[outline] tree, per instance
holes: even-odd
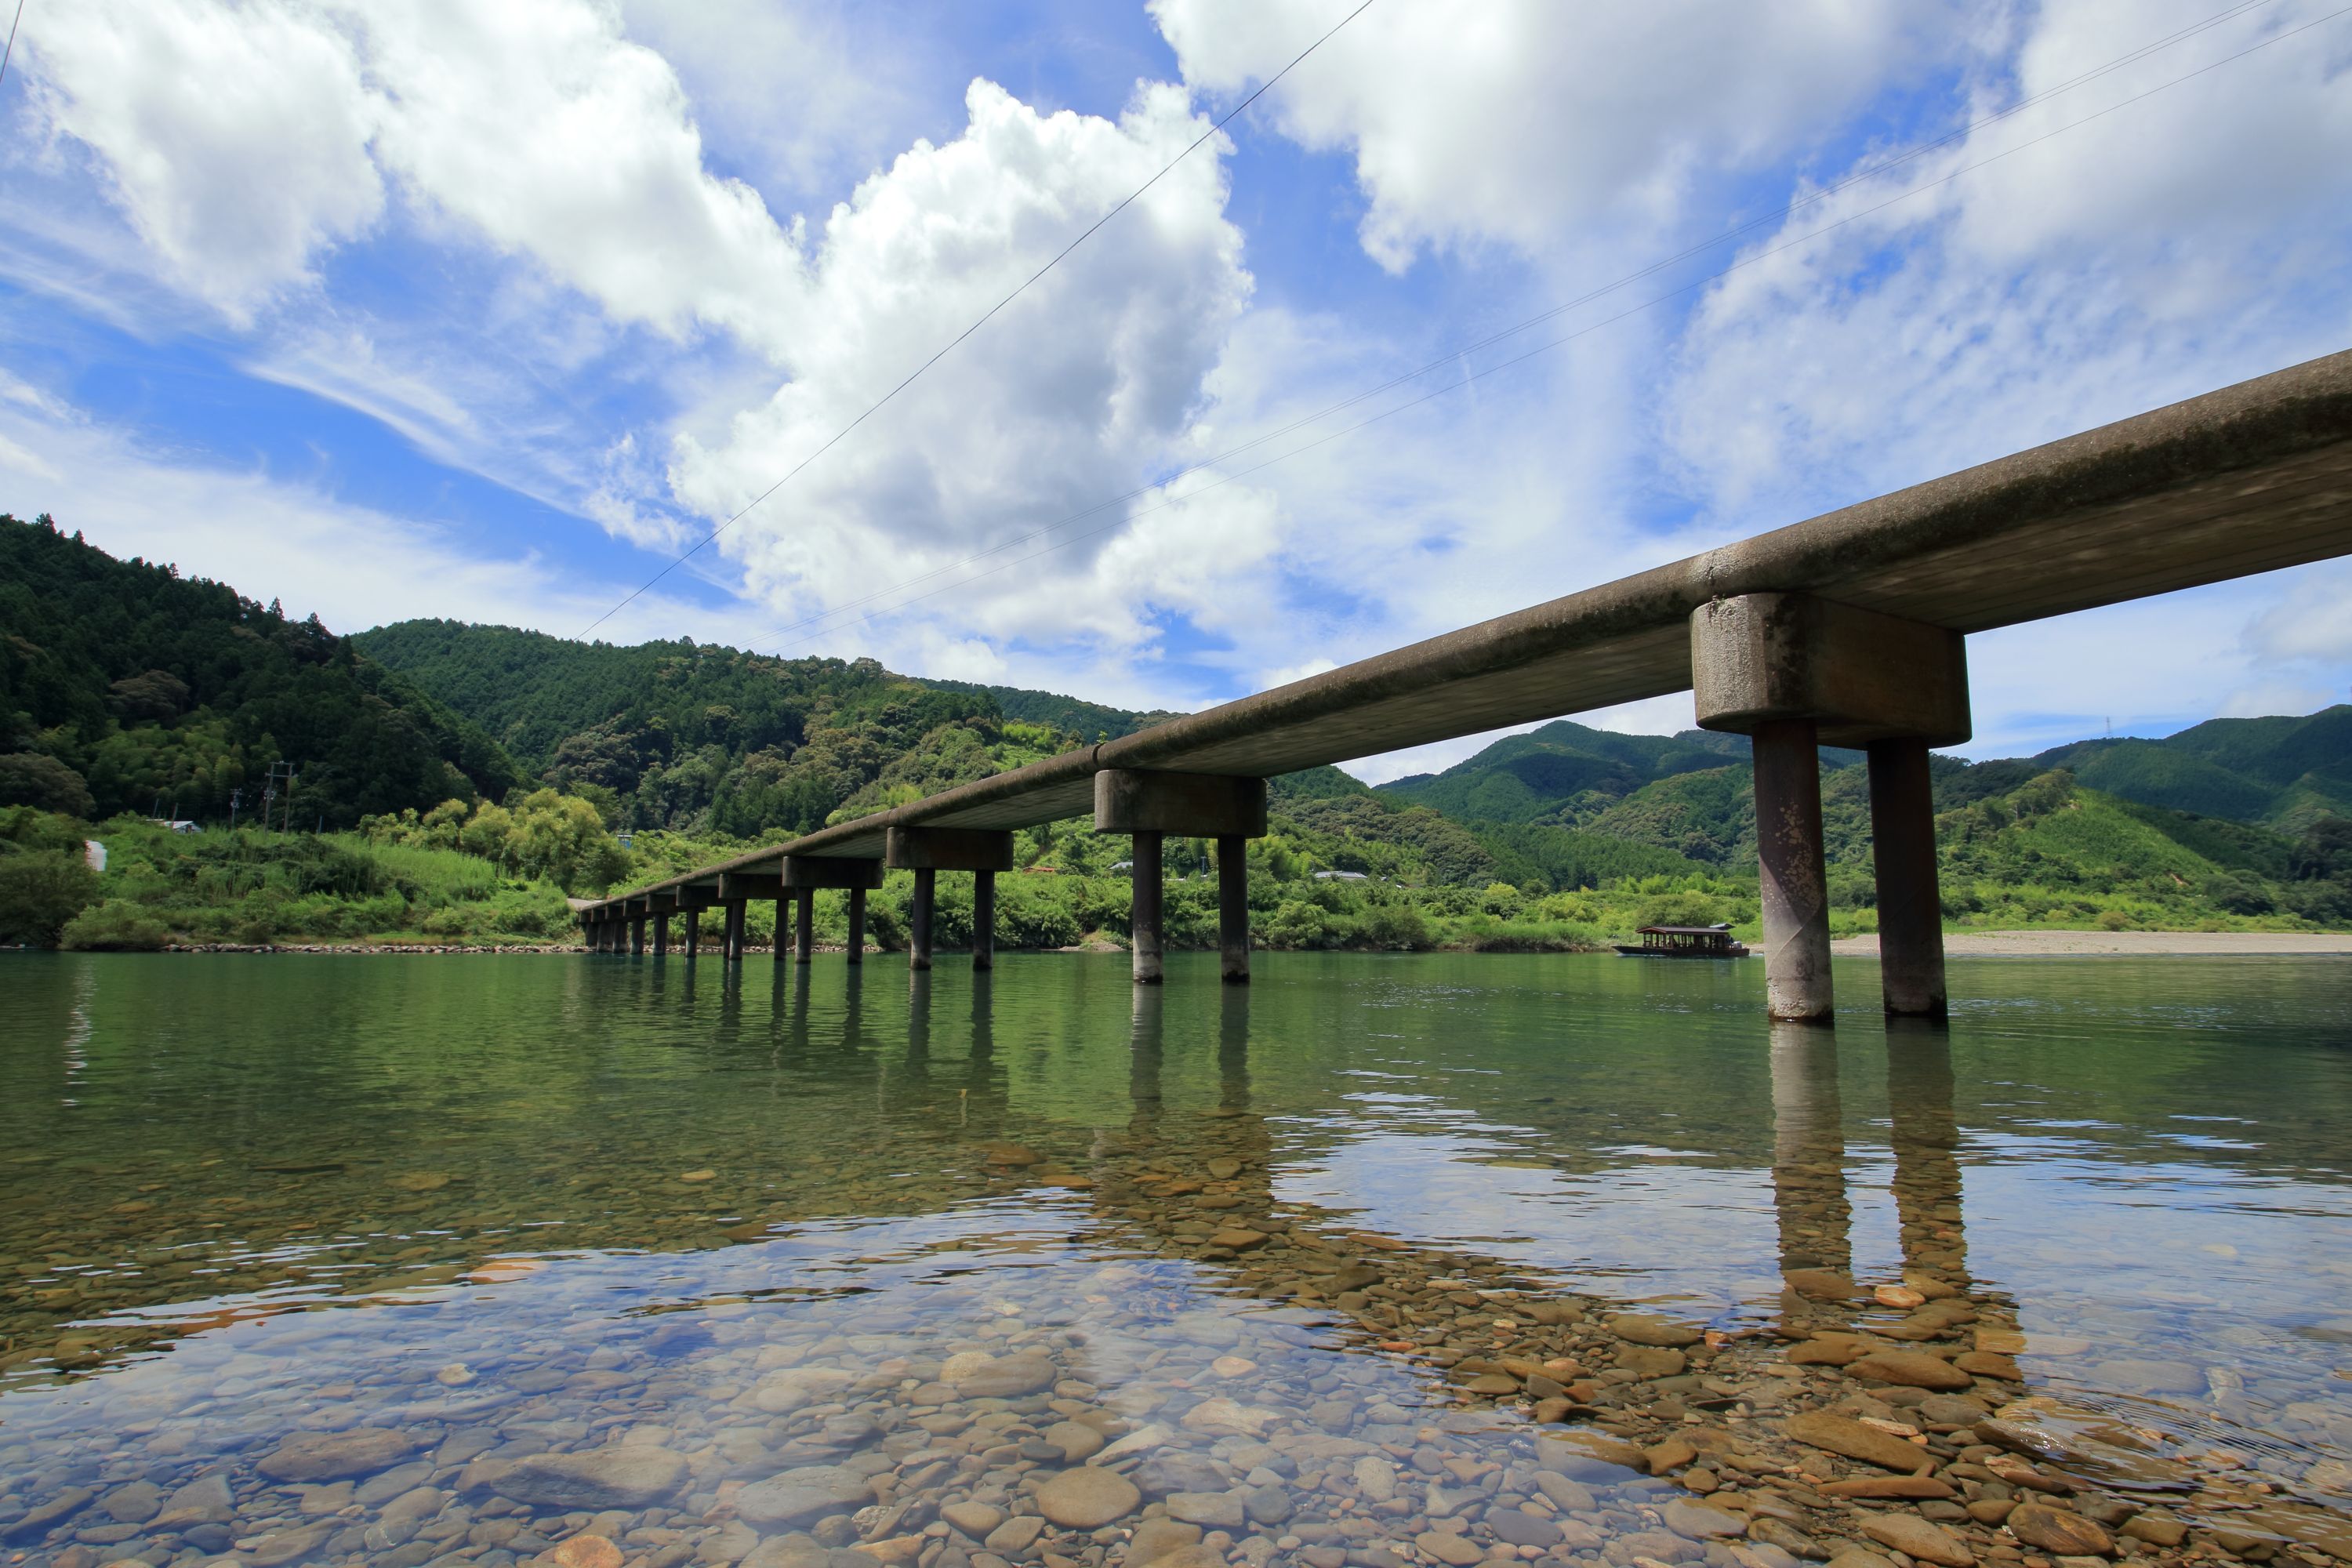
[[[27,805],[76,817],[88,818],[93,811],[93,798],[81,774],[51,757],[36,753],[0,754],[0,805]]]
[[[17,853],[0,856],[0,943],[55,946],[66,924],[99,898],[100,878],[79,856],[54,853]]]

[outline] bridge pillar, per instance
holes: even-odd
[[[633,909],[628,918],[628,931],[629,951],[632,956],[643,955],[646,952],[646,913]]]
[[[671,915],[667,910],[660,910],[653,914],[653,955],[657,958],[667,957],[669,948],[669,931]]]
[[[1870,747],[1885,1005],[1889,1013],[1941,1012],[1943,963],[1927,748],[1967,740],[1970,732],[1964,638],[1958,632],[1798,594],[1764,593],[1715,600],[1695,611],[1691,621],[1695,704],[1701,727],[1750,734],[1753,745],[1769,1005],[1774,1019],[1827,1022],[1833,1013],[1819,788],[1818,745]]]
[[[794,892],[795,915],[793,930],[794,960],[797,964],[807,964],[812,962],[814,941],[814,890],[803,887]]]
[[[1246,879],[1246,838],[1227,834],[1216,839],[1216,868],[1219,889],[1221,979],[1227,984],[1246,984],[1250,976],[1250,944]]]
[[[691,963],[698,953],[699,941],[698,926],[700,910],[698,906],[688,906],[684,912],[684,942],[686,957]]]
[[[915,869],[910,910],[909,965],[911,970],[927,971],[932,966],[933,919],[937,888],[937,870],[924,866]]]
[[[728,963],[739,962],[743,957],[745,917],[748,900],[741,899],[731,899],[725,901],[722,942],[722,957]]]
[[[993,943],[995,922],[995,869],[981,869],[974,872],[971,947],[971,965],[976,972],[992,969]]]
[[[1943,1017],[1948,1010],[1938,869],[1934,833],[1934,811],[1927,742],[1915,736],[1872,742],[1867,748],[1884,1003],[1889,1016]]]
[[[772,963],[782,966],[787,960],[793,928],[790,911],[795,896],[780,889],[775,899],[774,936],[772,945]]]
[[[913,826],[887,829],[884,864],[888,868],[911,869],[915,875],[910,962],[914,969],[930,968],[936,900],[936,873],[940,870],[971,870],[975,876],[972,948],[974,968],[990,968],[992,957],[995,872],[1013,868],[1013,835],[1007,830]]]
[[[1819,788],[1818,727],[1811,719],[1790,719],[1759,724],[1751,735],[1769,1011],[1773,1020],[1829,1021],[1833,1010],[1822,822]]]
[[[1139,984],[1158,984],[1163,977],[1162,852],[1166,834],[1208,838],[1219,841],[1221,949],[1225,979],[1247,979],[1248,950],[1244,873],[1240,872],[1244,840],[1266,834],[1266,783],[1260,777],[1106,769],[1095,774],[1096,830],[1129,834],[1133,839],[1131,925],[1134,981]],[[1229,863],[1237,873],[1229,879],[1225,874]],[[1227,840],[1238,851],[1227,858]]]
[[[812,892],[818,888],[840,889],[847,890],[849,924],[847,963],[862,964],[867,891],[881,887],[885,867],[881,859],[808,856],[783,856],[779,888],[798,894],[803,931],[807,931],[813,908]],[[808,962],[810,950],[804,940],[798,953],[801,962]]]

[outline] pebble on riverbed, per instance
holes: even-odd
[[[2352,1561],[2333,1514],[2207,1455],[2138,1440],[2103,1417],[2026,1394],[2000,1300],[1927,1274],[1883,1292],[1832,1270],[1793,1271],[1778,1321],[1715,1334],[1670,1312],[1567,1297],[1492,1259],[1395,1243],[1273,1197],[1262,1129],[1249,1118],[1203,1118],[1178,1148],[1147,1136],[1073,1146],[1049,1128],[961,1147],[950,1194],[1042,1193],[1078,1205],[1115,1261],[1036,1258],[971,1284],[960,1310],[926,1316],[885,1296],[716,1301],[510,1344],[457,1314],[412,1357],[356,1363],[350,1384],[302,1392],[304,1430],[240,1450],[153,1445],[278,1385],[268,1334],[203,1378],[157,1358],[87,1384],[146,1441],[62,1453],[0,1430],[0,1531],[30,1562],[89,1568],[109,1561],[586,1568],[1415,1568],[1542,1563],[1549,1568],[2051,1568],[2055,1559]],[[666,1205],[709,1205],[727,1156],[689,1148],[653,1167]],[[680,1246],[709,1245],[719,1218],[756,1245],[795,1216],[732,1204],[679,1226]],[[500,1233],[421,1289],[459,1291],[513,1236]],[[488,1273],[487,1286],[557,1289],[569,1264]],[[329,1171],[270,1173],[270,1181],[341,1180]]]

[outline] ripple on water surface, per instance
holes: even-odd
[[[2341,1131],[2352,1111],[2352,980],[2332,961],[1966,963],[1951,1029],[1771,1030],[1759,1019],[1756,968],[1572,958],[1269,958],[1245,991],[1181,958],[1164,992],[1132,992],[1120,959],[1011,957],[991,982],[963,973],[612,959],[9,957],[0,1068],[0,1546],[26,1563],[751,1563],[758,1568],[1297,1563],[1325,1568],[1532,1561],[1781,1568],[1854,1541],[1933,1563],[2113,1553],[2352,1559],[2352,1219]]]

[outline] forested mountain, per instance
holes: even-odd
[[[415,620],[381,627],[357,639],[367,655],[407,675],[498,738],[523,763],[556,784],[596,797],[619,826],[752,838],[772,831],[808,832],[841,810],[860,811],[910,799],[1151,721],[1151,718],[1038,692],[901,678],[872,659],[779,658],[683,639],[626,647],[443,620]]]
[[[2352,816],[2352,705],[2339,704],[2306,716],[2211,720],[2161,740],[2105,739],[2085,741],[2047,751],[2032,760],[2041,766],[2067,766],[2085,784],[2146,804],[2299,832],[2322,816]]]
[[[626,647],[443,621],[413,621],[346,638],[163,565],[115,560],[47,524],[0,521],[0,885],[1,940],[153,946],[170,934],[249,942],[411,934],[532,941],[567,928],[562,896],[634,883],[1133,731],[1159,719],[1044,692],[901,678],[870,659],[776,659],[683,639]],[[1330,767],[1275,780],[1269,834],[1249,850],[1261,939],[1275,946],[1585,946],[1647,921],[1755,920],[1754,815],[1745,739],[1713,733],[1626,736],[1563,721],[1499,742],[1455,768],[1373,789]],[[2177,926],[2352,922],[2352,707],[2301,718],[2212,721],[2167,739],[2085,742],[2025,760],[1934,763],[1947,914],[1962,924]],[[1006,906],[1008,941],[1048,946],[1124,930],[1123,840],[1076,820],[1023,830]],[[1870,930],[1874,918],[1865,770],[1857,752],[1824,752],[1823,804],[1836,930]],[[219,825],[239,786],[250,826],[260,781],[279,759],[299,764],[295,823],[359,830],[325,838],[252,832],[191,838],[121,819],[152,812]],[[1214,929],[1203,844],[1171,843],[1171,931],[1185,942]],[[76,847],[98,832],[115,855],[100,887]],[[890,942],[901,887],[877,903],[875,933]]]
[[[1461,820],[1559,825],[1660,845],[1705,861],[1738,860],[1753,854],[1752,797],[1745,737],[1694,730],[1665,737],[1618,735],[1564,721],[1500,741],[1443,773],[1413,775],[1380,787],[1385,796],[1431,805]],[[2026,758],[1976,763],[1938,755],[1933,763],[1939,812],[2013,791],[2054,770],[2066,769],[2079,785],[2138,805],[2270,827],[2291,838],[2324,816],[2352,816],[2352,705],[2337,705],[2305,717],[2213,720],[2164,739],[2097,739],[2071,743]],[[1823,749],[1825,807],[1864,803],[1864,776],[1840,777],[1842,771],[1864,761],[1860,752]]]
[[[272,763],[295,764],[294,811],[302,822],[348,828],[363,816],[448,798],[500,797],[524,778],[513,761],[483,732],[310,618],[297,621],[219,583],[182,577],[173,566],[115,559],[42,518],[29,523],[0,513],[0,805],[32,805],[85,818],[127,812],[212,819],[228,816],[232,792],[242,790],[245,814],[256,813]]]
[[[2191,921],[2204,909],[2249,916],[2285,910],[2326,921],[2352,918],[2352,705],[2336,706],[2306,717],[2212,721],[2163,740],[2099,740],[2073,743],[2028,758],[1977,763],[1938,755],[1932,763],[1948,910],[1955,915],[2003,911],[2030,923],[2054,909],[2095,913],[2125,895]],[[1504,829],[1648,847],[1726,870],[1753,866],[1756,849],[1752,780],[1744,737],[1693,731],[1668,737],[1622,736],[1561,721],[1497,742],[1446,772],[1398,780],[1377,792],[1389,800],[1435,806],[1486,841]],[[1849,908],[1872,900],[1867,777],[1860,752],[1822,750],[1822,807],[1833,900]]]

